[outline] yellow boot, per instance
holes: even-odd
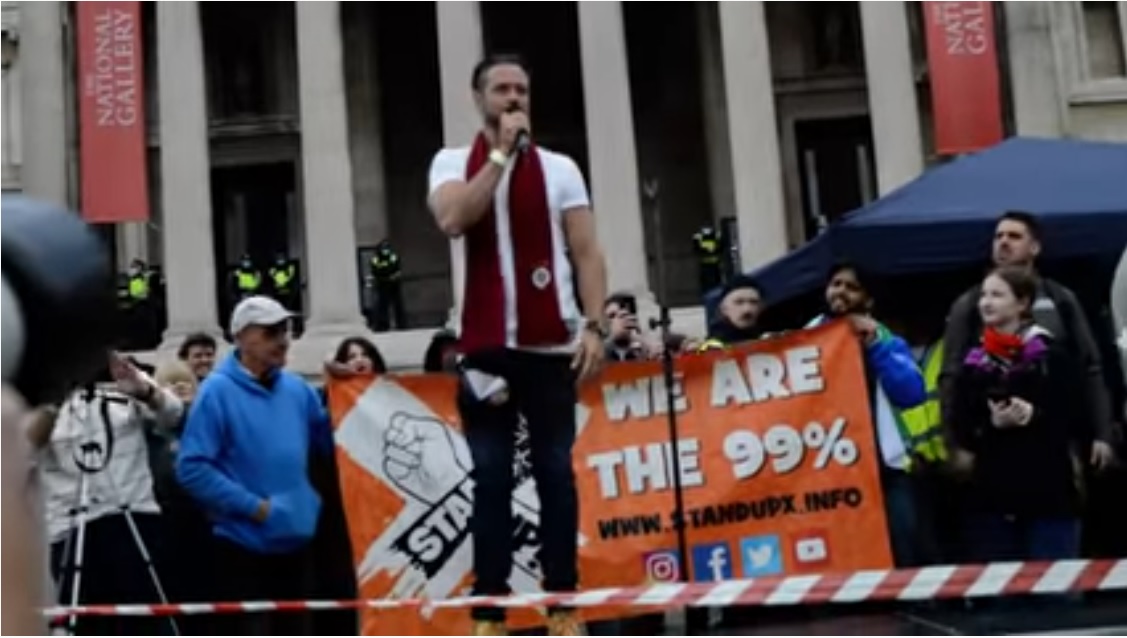
[[[585,627],[583,623],[576,612],[572,611],[554,611],[549,614],[547,624],[548,636],[583,636],[587,635]]]
[[[504,621],[486,620],[474,620],[472,635],[477,636],[507,636],[507,629]]]

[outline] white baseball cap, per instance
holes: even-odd
[[[294,317],[295,313],[288,310],[277,301],[269,297],[259,295],[248,297],[239,302],[232,313],[230,323],[230,331],[232,336],[237,335],[246,328],[252,326],[273,326]]]

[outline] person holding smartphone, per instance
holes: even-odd
[[[638,322],[636,297],[627,293],[618,293],[608,298],[604,306],[604,312],[609,329],[606,344],[606,361],[613,362],[645,360],[649,355],[647,347],[641,338],[641,332]]]
[[[1095,437],[1087,403],[1082,400],[1084,375],[1079,357],[1033,320],[1032,307],[1038,293],[1035,275],[1014,266],[1002,266],[986,276],[978,302],[983,328],[979,344],[966,355],[956,376],[953,397],[953,434],[970,470],[971,490],[965,540],[978,561],[1071,559],[1080,556],[1081,464]]]

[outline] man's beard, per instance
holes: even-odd
[[[834,301],[827,302],[827,311],[830,316],[839,317],[854,314],[864,314],[864,308],[851,306],[848,302],[842,302],[840,311],[835,305]]]

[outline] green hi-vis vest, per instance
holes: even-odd
[[[237,286],[240,291],[255,291],[259,288],[261,281],[261,276],[258,272],[238,270],[236,273],[236,282]]]
[[[942,364],[943,343],[941,339],[926,350],[922,364],[927,398],[924,403],[906,410],[894,410],[900,432],[909,451],[929,464],[944,462],[948,456],[943,437],[938,385]]]
[[[708,264],[719,263],[719,245],[717,240],[709,238],[701,238],[697,237],[697,244],[702,254],[700,258],[701,263]]]
[[[296,267],[291,264],[283,267],[274,267],[270,269],[269,273],[275,288],[280,291],[287,291],[290,284],[296,275]]]
[[[148,298],[149,294],[149,288],[148,277],[143,274],[131,277],[128,282],[128,297],[133,300],[143,300]]]
[[[398,279],[401,273],[398,255],[392,251],[385,253],[378,253],[371,258],[371,266],[373,275],[377,280],[384,281],[392,281]]]

